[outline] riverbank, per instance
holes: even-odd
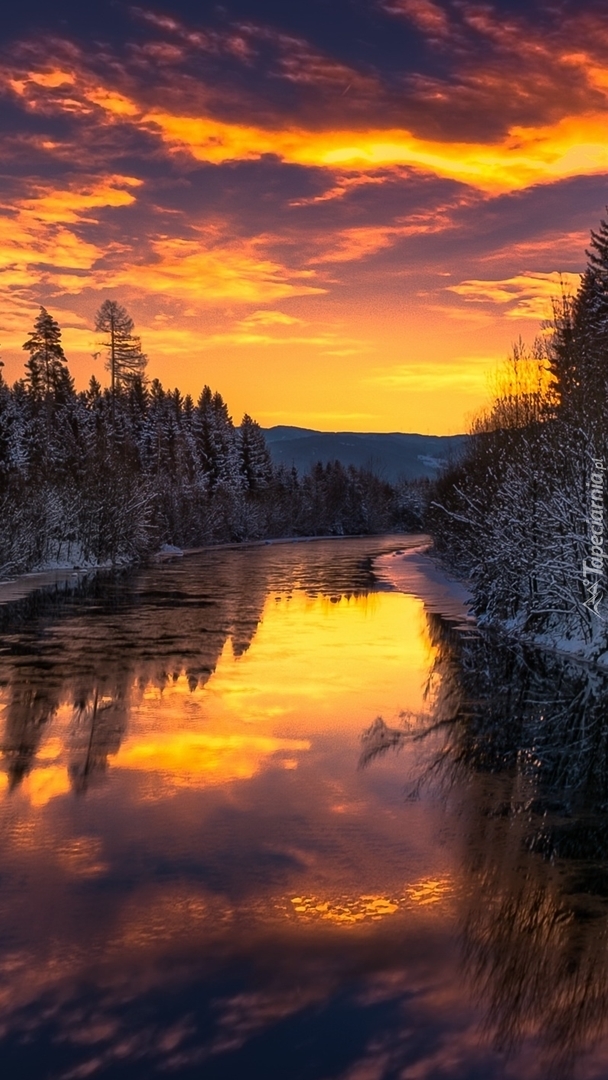
[[[415,595],[423,601],[428,611],[442,616],[454,624],[456,628],[471,631],[475,624],[475,619],[470,610],[473,598],[467,584],[450,576],[430,553],[432,545],[431,539],[421,534],[418,543],[407,550],[402,549],[386,555],[381,555],[374,561],[373,572],[379,580],[388,583],[397,591]]]
[[[432,539],[421,536],[421,544],[406,551],[396,551],[375,560],[373,568],[375,575],[399,591],[416,595],[422,600],[429,611],[438,614],[452,622],[458,629],[470,631],[478,622],[472,613],[473,593],[467,582],[450,575],[432,554]],[[575,661],[579,664],[608,671],[608,652],[595,641],[588,643],[580,639],[567,637],[558,633],[538,634],[526,633],[517,625],[506,623],[493,623],[490,629],[498,633],[506,642],[535,649]]]

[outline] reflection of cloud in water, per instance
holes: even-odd
[[[159,735],[156,741],[125,743],[114,763],[117,769],[138,770],[148,773],[158,773],[162,779],[162,788],[158,794],[163,798],[170,786],[183,787],[197,786],[203,783],[219,784],[237,780],[250,779],[266,765],[275,764],[292,769],[298,763],[290,759],[283,759],[278,755],[311,750],[311,741],[236,734],[214,735],[177,732]]]
[[[108,869],[108,865],[102,860],[103,844],[100,838],[92,836],[80,836],[67,841],[57,847],[57,859],[61,866],[69,874],[79,877],[90,877],[105,873]]]
[[[337,925],[352,925],[370,920],[377,921],[395,913],[399,910],[400,900],[382,896],[338,897],[331,900],[324,900],[313,896],[293,897],[291,901],[295,913],[301,921],[318,921],[335,923]]]
[[[41,807],[57,796],[63,795],[70,791],[71,784],[67,770],[63,765],[52,765],[33,769],[26,777],[22,785],[22,791],[33,807]]]
[[[312,895],[304,895],[291,898],[292,909],[300,922],[327,922],[340,926],[353,926],[382,920],[399,912],[404,913],[413,906],[424,906],[442,904],[451,899],[453,883],[447,878],[423,880],[408,885],[402,893],[393,896],[381,895],[362,895],[358,896],[340,895],[327,899]]]
[[[150,572],[87,615],[86,603],[38,639],[43,665],[30,657],[15,662],[6,701],[24,703],[23,687],[48,688],[42,731],[32,729],[24,710],[12,712],[12,748],[25,747],[24,794],[38,771],[55,768],[87,797],[77,802],[58,796],[34,806],[16,793],[1,803],[7,822],[3,849],[6,890],[0,904],[6,934],[22,960],[4,970],[8,1029],[26,1056],[35,1044],[49,1069],[65,1053],[64,1073],[100,1075],[122,1069],[138,1080],[157,1070],[197,1069],[211,1078],[272,1074],[278,1062],[290,1076],[295,1046],[307,1046],[323,1077],[406,1075],[441,1045],[458,1045],[465,1057],[476,1025],[459,981],[455,986],[451,931],[462,894],[452,851],[434,845],[439,809],[404,802],[400,760],[363,773],[356,770],[360,731],[381,708],[388,716],[427,708],[422,687],[436,649],[425,628],[420,602],[392,593],[347,598],[336,586],[354,573],[339,567],[341,545],[328,545],[325,555],[299,552],[219,553],[203,560],[196,575],[185,565]],[[305,584],[305,596],[293,591],[295,568]],[[323,574],[335,598],[334,604],[322,596]]]

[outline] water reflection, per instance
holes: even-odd
[[[260,1075],[272,1080],[446,1080],[545,1080],[562,1075],[587,1080],[607,1075],[606,994],[604,829],[603,688],[574,667],[496,648],[481,638],[464,639],[414,598],[376,589],[370,571],[374,540],[213,552],[134,576],[118,575],[30,601],[26,616],[4,626],[0,656],[3,788],[1,795],[0,994],[3,1075],[73,1080],[88,1076],[147,1080],[158,1073],[218,1080]],[[362,732],[377,717],[364,746],[370,768],[358,769]]]
[[[271,591],[289,600],[296,591],[309,599],[323,594],[333,603],[365,594],[373,580],[370,567],[375,548],[356,542],[346,551],[324,542],[290,548],[266,548],[213,552],[137,575],[100,575],[91,583],[61,583],[54,592],[32,594],[15,609],[0,609],[0,629],[4,630],[0,667],[0,701],[6,712],[2,749],[10,791],[30,773],[51,723],[62,725],[59,707],[69,705],[73,711],[64,740],[69,749],[69,773],[75,790],[85,790],[92,779],[104,775],[109,755],[116,755],[125,733],[130,712],[152,688],[159,691],[176,686],[187,695],[205,687],[228,643],[234,660],[244,656],[256,632]],[[379,552],[395,543],[389,539],[376,545]]]
[[[461,833],[463,874],[466,882],[459,915],[463,971],[485,1013],[485,1024],[497,1047],[513,1055],[529,1040],[536,1039],[544,1076],[553,1077],[585,1076],[585,1055],[607,1035],[608,1013],[608,679],[595,670],[553,655],[505,645],[482,635],[467,638],[456,633],[437,616],[429,615],[430,634],[437,649],[428,684],[436,690],[431,718],[421,721],[409,714],[392,726],[378,718],[363,736],[363,766],[415,740],[423,745],[430,735],[435,744],[410,778],[410,793],[417,794],[429,783],[439,784],[452,813],[458,812]],[[587,1075],[605,1075],[595,1064]]]
[[[3,1004],[3,1075],[148,1077],[158,1070],[184,1075],[241,1076],[244,1071],[269,1077],[338,1075],[375,1056],[378,1037],[390,1043],[406,985],[426,995],[437,945],[422,950],[408,924],[415,914],[440,907],[452,876],[449,855],[432,850],[433,814],[413,814],[411,839],[402,835],[400,771],[387,769],[380,783],[356,772],[359,734],[371,714],[423,707],[423,681],[433,652],[419,600],[375,590],[369,569],[374,541],[207,554],[131,578],[121,575],[43,599],[31,598],[27,617],[4,627],[0,671],[3,711],[2,890],[0,894],[0,999]],[[313,1046],[294,1061],[294,1045]],[[357,1034],[343,1037],[354,1020]]]

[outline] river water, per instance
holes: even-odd
[[[606,687],[598,675],[495,647],[457,628],[416,596],[394,591],[370,572],[373,558],[414,541],[389,537],[210,551],[136,573],[107,575],[0,610],[0,1001],[1,1076],[77,1080],[88,1077],[301,1080],[545,1080],[608,1077],[608,815]]]

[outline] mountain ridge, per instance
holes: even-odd
[[[430,479],[437,476],[439,469],[461,452],[469,437],[463,434],[446,436],[396,432],[381,433],[369,432],[327,432],[287,425],[277,425],[263,430],[274,464],[294,467],[302,475],[318,462],[326,463],[337,460],[346,466],[353,465],[359,468],[368,468],[393,484],[399,480]]]

